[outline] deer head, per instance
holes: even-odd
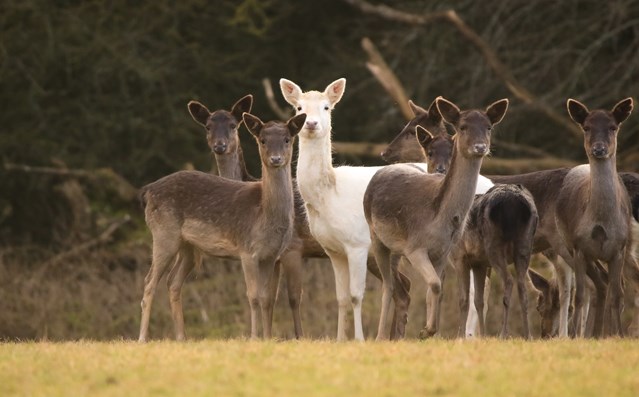
[[[232,106],[231,111],[222,110],[218,110],[211,112],[202,104],[196,101],[189,101],[188,106],[189,112],[195,121],[204,126],[207,132],[207,141],[210,148],[215,154],[220,155],[234,153],[240,145],[239,140],[238,129],[243,120],[242,116],[244,112],[250,112],[253,101],[252,95],[247,95],[239,100]]]
[[[587,107],[579,101],[572,99],[567,99],[567,104],[568,112],[572,120],[578,124],[584,133],[584,145],[588,158],[595,161],[599,160],[603,160],[615,155],[616,149],[617,136],[621,123],[627,119],[633,108],[633,102],[632,98],[626,98],[615,105],[611,111],[601,110],[597,110],[589,111]]]
[[[409,121],[381,155],[384,160],[390,163],[401,162],[423,162],[425,157],[428,164],[428,168],[431,172],[446,173],[452,157],[452,139],[448,134],[434,100],[427,110],[409,101],[409,105],[414,114],[414,118]],[[420,126],[433,134],[417,136],[416,127]],[[420,146],[415,145],[415,138],[420,139]]]
[[[307,117],[300,136],[311,139],[324,137],[331,132],[331,112],[336,104],[340,101],[345,89],[346,79],[342,78],[335,81],[328,85],[323,92],[314,91],[302,92],[301,88],[293,82],[282,78],[280,81],[280,87],[285,100],[295,108],[297,114],[306,113]]]
[[[451,124],[454,128],[456,132],[455,137],[458,150],[462,156],[469,158],[486,156],[490,150],[490,140],[492,127],[497,124],[503,119],[508,107],[508,99],[503,99],[495,102],[487,107],[485,111],[473,110],[467,110],[462,112],[455,104],[439,96],[436,100],[436,106],[445,121]]]
[[[261,161],[266,167],[275,168],[282,167],[290,164],[294,137],[298,134],[303,127],[306,119],[306,114],[300,114],[293,117],[285,123],[277,121],[271,121],[264,123],[257,117],[248,113],[243,113],[243,120],[249,130],[256,140],[258,144]]]

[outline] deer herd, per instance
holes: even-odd
[[[209,111],[203,104],[192,100],[187,107],[194,120],[206,129],[208,145],[214,154],[220,176],[196,171],[178,171],[140,189],[146,222],[153,238],[152,265],[145,279],[139,342],[147,341],[152,301],[158,283],[168,270],[167,283],[176,339],[185,339],[181,293],[184,282],[193,269],[201,266],[203,256],[238,258],[242,264],[251,314],[251,338],[259,337],[258,316],[264,338],[271,338],[271,326],[280,273],[285,276],[296,338],[304,337],[300,313],[304,257],[328,257],[333,267],[338,308],[337,340],[346,340],[348,311],[353,310],[354,339],[363,340],[362,309],[367,271],[382,281],[382,298],[377,340],[403,339],[408,316],[411,282],[398,265],[411,266],[426,284],[426,323],[419,336],[425,338],[437,335],[445,271],[450,263],[458,278],[459,336],[487,335],[485,321],[490,274],[494,270],[503,282],[503,313],[500,337],[507,337],[511,291],[516,284],[521,309],[524,338],[532,337],[528,317],[528,287],[537,291],[542,337],[623,336],[621,317],[625,285],[639,292],[639,265],[632,246],[639,237],[639,173],[616,173],[617,134],[634,107],[631,97],[618,102],[611,110],[591,110],[573,98],[567,101],[568,116],[582,129],[588,164],[519,175],[479,175],[483,158],[489,154],[493,129],[505,116],[509,102],[504,98],[483,109],[460,110],[455,104],[439,96],[427,109],[408,101],[414,116],[381,155],[391,165],[380,167],[333,166],[331,139],[331,113],[344,94],[346,79],[338,79],[321,91],[304,91],[292,81],[280,79],[282,97],[294,108],[297,114],[286,122],[264,122],[250,113],[254,97],[245,95],[228,110]],[[243,123],[258,143],[261,166],[261,180],[248,174],[239,139],[239,128]],[[531,255],[540,252],[553,264],[554,277],[547,279],[529,267]],[[299,155],[294,179],[291,167],[294,139],[299,136]],[[514,281],[508,266],[514,264]],[[589,313],[593,326],[587,327]]]

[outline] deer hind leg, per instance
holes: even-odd
[[[180,247],[180,241],[179,236],[173,236],[166,233],[157,233],[153,238],[152,266],[145,278],[145,282],[143,298],[141,302],[141,320],[139,338],[139,342],[146,342],[148,338],[148,332],[151,309],[158,282],[163,276],[171,263],[175,263],[176,257]]]
[[[362,321],[362,304],[365,292],[367,269],[367,265],[369,247],[352,250],[347,251],[349,278],[349,288],[351,303],[353,311],[354,329],[354,338],[359,341],[363,341],[364,337]]]
[[[182,297],[182,288],[185,280],[195,266],[194,257],[194,248],[190,245],[184,245],[179,252],[179,258],[169,273],[167,280],[167,286],[169,290],[169,297],[176,338],[179,342],[186,339],[184,324]]]
[[[596,293],[596,302],[594,312],[594,319],[592,337],[599,338],[603,336],[603,329],[605,305],[607,290],[607,285],[602,273],[603,269],[599,268],[595,262],[588,261],[586,271],[588,276],[592,281],[594,285]]]
[[[398,264],[402,257],[398,255],[391,255],[391,263],[393,267],[394,285],[394,292],[393,299],[395,303],[394,315],[392,323],[391,338],[392,340],[402,339],[405,335],[405,329],[408,317],[408,311],[410,304],[410,295],[409,295],[411,284],[410,279],[398,270]]]
[[[393,267],[391,263],[391,251],[372,233],[372,243],[371,247],[382,278],[382,298],[380,315],[376,340],[388,340],[390,336],[386,326],[389,315],[391,300],[394,294],[394,279],[395,277]]]
[[[630,283],[634,291],[634,311],[631,325],[629,327],[628,334],[635,337],[639,336],[639,264],[633,253],[632,247],[627,253],[626,251],[624,266],[624,276]]]
[[[346,325],[347,315],[350,304],[349,281],[349,276],[348,261],[345,256],[335,252],[327,250],[333,269],[335,277],[336,296],[338,303],[338,313],[337,336],[337,341],[342,341],[347,340],[346,329]]]
[[[286,277],[288,297],[294,324],[294,330],[296,339],[299,339],[303,337],[303,331],[301,319],[300,309],[303,291],[302,285],[303,271],[303,260],[301,251],[296,249],[286,252],[281,258],[281,263]]]
[[[439,275],[429,257],[426,249],[418,249],[405,255],[410,262],[416,269],[425,281],[428,289],[427,298],[427,312],[428,316],[425,328],[420,331],[420,338],[427,338],[436,334],[437,330],[437,319],[439,308],[439,296],[441,292],[441,280]]]
[[[528,316],[528,298],[526,284],[527,276],[531,253],[531,249],[527,249],[525,253],[516,254],[514,262],[516,274],[517,282],[518,295],[521,308],[522,321],[524,337],[527,339],[531,339],[531,334]]]

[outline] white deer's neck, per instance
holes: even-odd
[[[589,207],[596,216],[606,218],[618,211],[618,190],[617,192],[618,177],[616,169],[616,156],[612,156],[604,161],[596,161],[590,160],[590,196]]]
[[[322,192],[335,186],[335,175],[332,163],[332,157],[330,133],[324,137],[312,139],[300,136],[299,143],[299,152],[297,166],[297,181],[301,194],[305,201],[310,202],[321,200]]]
[[[468,212],[474,199],[478,177],[482,161],[482,157],[467,158],[461,155],[454,150],[450,168],[443,181],[442,186],[437,198],[437,202],[439,202],[439,216],[446,217],[461,215],[464,219]]]

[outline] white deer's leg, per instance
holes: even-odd
[[[331,260],[335,278],[336,295],[338,303],[338,318],[337,341],[343,341],[347,339],[346,330],[346,321],[348,310],[350,306],[349,275],[348,263],[347,258],[336,253],[329,253],[327,252]]]
[[[553,263],[556,274],[557,284],[558,282],[560,304],[559,325],[558,337],[563,338],[568,337],[568,320],[571,301],[571,292],[574,273],[572,269],[561,256],[557,256]]]
[[[166,235],[156,235],[153,239],[153,244],[152,265],[145,279],[145,284],[143,298],[141,302],[141,309],[142,311],[139,338],[139,342],[146,342],[148,337],[148,331],[152,304],[157,285],[159,281],[163,276],[171,263],[175,263],[176,258],[179,248],[179,239],[174,239]]]
[[[354,250],[347,253],[348,255],[349,285],[350,297],[353,310],[354,328],[354,336],[355,340],[363,341],[364,337],[362,321],[362,303],[365,293],[368,253],[368,246],[364,249]]]
[[[468,302],[468,315],[466,320],[465,329],[465,335],[467,338],[471,338],[477,334],[478,324],[478,315],[477,310],[474,303],[475,290],[474,285],[474,275],[472,271],[470,273],[469,285]]]

